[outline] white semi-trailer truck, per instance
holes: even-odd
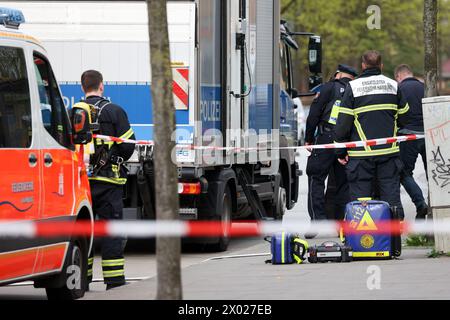
[[[190,1],[168,1],[168,18],[177,129],[172,137],[180,144],[196,147],[174,149],[174,157],[179,169],[180,218],[185,219],[229,221],[248,217],[281,219],[286,209],[292,209],[298,198],[298,177],[301,173],[295,160],[295,150],[281,148],[297,146],[298,142],[296,106],[292,99],[301,96],[292,86],[291,50],[297,50],[298,46],[284,22],[280,20],[280,0],[194,0]],[[41,39],[47,48],[68,109],[83,97],[80,84],[81,72],[90,69],[99,70],[104,75],[106,96],[125,109],[138,139],[153,140],[153,128],[147,17],[146,1],[15,1],[6,5],[22,10],[27,20],[22,30]],[[139,147],[131,161],[127,163],[130,173],[124,196],[127,215],[140,219],[155,219],[152,147]],[[310,65],[312,87],[316,85],[321,66],[321,48],[320,37],[310,35],[308,56]],[[226,227],[220,237],[196,240],[212,246],[218,250],[226,250],[229,241]]]

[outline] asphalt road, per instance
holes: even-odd
[[[140,281],[149,279],[156,276],[156,258],[154,253],[151,248],[147,250],[143,248],[146,243],[140,242],[137,245],[135,241],[132,249],[127,249],[126,256],[126,277],[130,283],[134,283]],[[34,289],[31,282],[25,282],[2,287],[0,287],[0,300],[46,300],[45,289]],[[202,252],[197,248],[189,247],[184,249],[182,260],[182,269],[198,264],[208,259],[219,256],[222,254]],[[86,294],[85,299],[91,299],[96,297],[105,293],[105,286],[101,281],[101,261],[100,257],[96,257],[94,264],[94,282],[90,287],[90,291]],[[262,240],[261,239],[236,239],[231,242],[229,249],[225,254],[231,255],[244,249],[253,246]]]
[[[216,268],[216,265],[221,263],[220,260],[214,260],[214,258],[226,255],[231,255],[244,252],[254,254],[267,253],[270,251],[268,245],[264,245],[263,239],[259,238],[254,238],[250,239],[232,239],[228,252],[221,254],[204,252],[190,248],[184,251],[182,258],[182,265],[183,271],[190,267],[201,266],[203,268]],[[144,281],[149,281],[156,276],[156,261],[154,253],[149,249],[145,249],[145,243],[141,242],[139,250],[130,247],[127,251],[126,256],[126,277],[132,283]],[[4,287],[0,287],[0,300],[8,300],[12,299],[25,300],[41,300],[46,299],[45,291],[41,289],[34,289],[31,283],[25,282]],[[303,175],[300,179],[300,198],[298,203],[295,208],[287,213],[284,219],[284,223],[289,223],[289,219],[301,219],[305,221],[309,221],[306,198],[307,192],[307,177]],[[108,298],[108,293],[105,292],[105,285],[100,281],[91,285],[91,291],[86,294],[85,299],[101,299]],[[415,210],[413,205],[402,189],[402,199],[406,214],[407,220],[413,220],[415,215]],[[422,165],[419,161],[416,171],[417,179],[422,187],[425,195],[427,194],[426,179],[424,170]],[[100,259],[96,258],[94,268],[94,279],[101,280],[101,272]],[[308,152],[304,151],[297,157],[300,164],[300,168],[305,169]],[[189,281],[189,273],[184,274],[184,281]],[[202,265],[206,261],[211,261],[212,258],[215,263]],[[201,296],[193,296],[193,298],[200,298]],[[134,298],[132,296],[127,299]]]

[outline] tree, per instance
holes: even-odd
[[[175,142],[171,140],[171,136],[175,129],[175,114],[172,87],[172,75],[169,44],[166,0],[147,0],[148,23],[150,43],[150,59],[152,78],[151,95],[152,93],[155,148],[154,152],[155,180],[161,182],[155,184],[156,217],[158,221],[165,220],[175,220],[178,216],[179,207],[178,190],[177,185],[178,181],[177,166],[172,162],[171,153],[175,146]],[[156,242],[157,268],[157,299],[161,300],[176,299],[180,300],[182,296],[180,259],[181,243],[180,237],[157,237]]]
[[[439,8],[438,6],[438,67],[441,68],[450,58],[450,41],[447,40],[450,39],[450,0],[438,1]],[[445,88],[445,83],[442,83],[442,87],[440,87],[440,90],[446,90],[445,94],[448,93],[448,89],[449,87]],[[438,69],[439,74],[439,78],[442,79],[442,76]],[[445,93],[441,91],[440,93]]]
[[[295,3],[296,5],[297,0],[290,0],[290,2],[284,5],[281,9],[281,14],[283,14],[287,12]]]
[[[323,63],[325,80],[332,75],[339,63],[346,63],[360,69],[360,57],[366,50],[373,49],[379,50],[383,55],[385,74],[392,77],[394,69],[398,64],[405,63],[411,65],[417,75],[422,76],[424,67],[423,22],[423,0],[400,1],[396,0],[318,0],[314,1],[306,0],[298,0],[294,3],[290,0],[282,0],[282,7],[287,8],[282,17],[290,22],[292,30],[299,31],[313,32],[322,36],[323,40],[324,59]],[[450,45],[448,39],[450,35],[449,21],[450,17],[450,0],[440,0],[439,4],[440,42],[439,55],[443,57],[450,51]],[[302,92],[305,88],[308,71],[306,57],[306,39],[298,39],[301,45],[301,50],[294,54],[295,74],[295,84],[302,83]],[[368,6],[377,5],[381,10],[381,29],[368,30],[367,21],[370,16],[367,12]]]
[[[424,0],[424,15],[423,19],[424,23],[424,28],[425,66],[424,72],[425,84],[425,97],[432,97],[438,95],[437,88],[438,66],[437,43],[437,27],[438,7],[437,0]]]

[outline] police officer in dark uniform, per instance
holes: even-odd
[[[325,186],[325,181],[329,175],[331,170],[334,170],[336,185],[335,208],[335,218],[339,220],[344,217],[345,207],[349,200],[348,191],[348,185],[346,179],[345,171],[339,163],[334,150],[313,149],[311,156],[308,158],[307,169],[307,173],[309,182],[308,197],[308,210],[312,220],[324,220],[328,217],[325,212],[325,198],[324,194]],[[326,144],[334,142],[334,129],[338,116],[340,103],[345,89],[349,82],[357,76],[356,70],[349,66],[340,64],[336,73],[334,79],[324,85],[319,94],[313,102],[311,106],[306,125],[305,141],[305,145]]]
[[[130,158],[134,151],[135,144],[108,142],[98,139],[94,139],[94,152],[90,158],[89,174],[94,214],[99,220],[121,220],[123,216],[123,188],[127,180],[127,171],[123,164]],[[134,133],[130,126],[127,115],[121,107],[103,98],[104,91],[103,78],[100,72],[93,70],[88,70],[82,74],[81,81],[86,103],[94,107],[97,114],[97,120],[99,127],[98,134],[129,139],[135,139]],[[124,265],[124,251],[126,240],[122,238],[104,238],[101,245],[103,277],[108,290],[125,284]],[[91,283],[92,280],[93,251],[88,261],[88,276]]]
[[[410,110],[406,116],[408,119],[406,126],[400,128],[399,133],[403,135],[409,135],[413,134],[424,135],[424,129],[422,105],[422,100],[424,97],[424,84],[416,78],[410,66],[403,64],[395,68],[395,78],[399,85],[400,90],[410,106]],[[407,141],[400,144],[400,155],[404,165],[404,169],[401,175],[401,183],[411,198],[416,207],[416,219],[424,219],[428,213],[428,206],[423,195],[423,192],[414,179],[413,173],[417,159],[420,153],[425,170],[427,171],[426,149],[424,138],[419,140]]]
[[[381,54],[376,51],[367,51],[362,58],[362,68],[363,72],[358,79],[350,82],[344,94],[335,131],[335,138],[337,142],[343,142],[376,139],[396,136],[399,127],[404,125],[409,106],[398,88],[397,82],[381,74],[383,66]],[[396,207],[400,219],[404,220],[404,214],[400,198],[400,174],[403,168],[399,155],[399,143],[393,143],[384,145],[370,146],[345,150],[337,150],[339,160],[346,168],[351,200],[355,201],[361,198],[370,198],[373,193],[374,180],[377,182],[380,194],[380,199],[389,203],[391,207]]]

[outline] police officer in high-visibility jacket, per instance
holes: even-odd
[[[119,220],[123,218],[123,188],[127,180],[127,172],[124,164],[134,152],[135,144],[108,142],[98,139],[94,139],[94,148],[93,153],[90,157],[89,174],[94,214],[98,220]],[[103,98],[104,90],[103,78],[100,72],[93,70],[83,72],[81,79],[82,89],[85,94],[85,102],[95,109],[95,121],[98,126],[98,134],[129,139],[135,139],[134,133],[130,126],[126,112],[119,106]],[[124,265],[124,251],[126,239],[115,237],[117,238],[102,238],[101,245],[103,277],[108,290],[125,284]],[[88,260],[88,273],[89,283],[92,279],[93,252]]]
[[[344,94],[335,131],[335,142],[343,142],[365,140],[397,136],[398,127],[403,125],[409,106],[398,88],[397,82],[381,74],[383,65],[381,54],[376,51],[367,51],[362,58],[362,74],[356,80],[351,81]],[[404,214],[400,198],[400,176],[403,166],[399,156],[399,143],[386,144],[388,145],[370,146],[346,150],[337,150],[339,161],[345,166],[349,185],[351,201],[355,201],[360,198],[367,198],[373,195],[373,182],[377,181],[381,200],[389,203],[391,207],[396,207],[399,217],[403,220]]]
[[[308,159],[306,172],[308,176],[309,183],[308,194],[308,208],[309,214],[312,220],[324,220],[328,217],[325,212],[325,181],[333,168],[335,178],[336,190],[334,199],[335,217],[338,220],[343,219],[345,211],[345,205],[349,202],[348,187],[345,170],[339,163],[334,150],[324,150],[314,149]],[[357,75],[356,70],[349,66],[341,64],[338,67],[333,80],[323,85],[320,92],[311,105],[306,124],[305,141],[305,145],[324,144],[334,143],[334,129],[339,112],[339,108],[345,89],[350,81],[354,79]],[[313,236],[308,234],[308,238]]]

